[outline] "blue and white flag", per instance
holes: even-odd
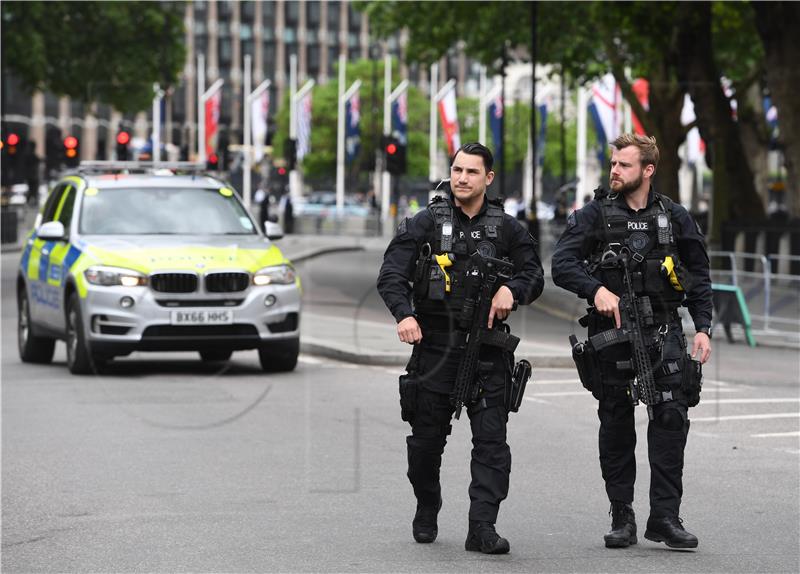
[[[297,161],[302,161],[303,157],[309,153],[311,149],[311,130],[312,108],[312,96],[310,91],[297,103],[297,144],[296,153]]]
[[[345,104],[345,157],[346,163],[352,163],[358,155],[360,148],[360,99],[357,90]]]
[[[489,126],[492,134],[494,145],[494,153],[495,165],[502,165],[503,149],[501,131],[501,124],[503,120],[504,111],[502,98],[499,93],[488,107],[489,115]]]
[[[407,134],[407,96],[404,91],[392,104],[391,109],[392,136],[397,139],[399,144],[406,146],[408,141]]]

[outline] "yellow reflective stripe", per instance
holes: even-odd
[[[70,193],[74,192],[75,188],[74,186],[68,186],[65,191],[62,195],[59,201],[59,204],[53,217],[53,221],[58,221],[63,207]]]
[[[81,299],[86,299],[88,292],[88,283],[83,273],[84,269],[82,269],[73,275],[78,294]]]
[[[31,280],[35,281],[39,279],[39,267],[41,256],[41,251],[45,242],[40,239],[35,239],[31,250],[28,262],[27,277]]]
[[[70,247],[68,243],[60,243],[55,245],[51,251],[49,257],[50,257],[46,282],[51,285],[58,286],[61,284],[61,277],[55,280],[50,277],[49,267],[55,264],[58,265],[62,265],[64,259]],[[63,274],[69,271],[67,270],[63,270]]]

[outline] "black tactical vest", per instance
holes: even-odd
[[[605,265],[601,262],[605,256],[609,260],[623,248],[630,250],[629,267],[634,292],[638,295],[648,295],[655,310],[670,312],[679,307],[684,298],[684,292],[674,288],[662,266],[666,257],[672,257],[675,264],[679,264],[678,254],[673,231],[671,214],[672,200],[656,193],[654,200],[647,208],[633,214],[617,202],[618,194],[599,194],[595,199],[600,202],[603,233],[590,261],[590,273],[619,297],[625,292],[622,268],[617,265]]]
[[[414,284],[414,306],[417,314],[423,316],[428,315],[448,318],[456,320],[464,302],[466,280],[471,254],[466,236],[469,232],[474,247],[486,255],[501,258],[508,255],[508,247],[504,241],[502,231],[504,210],[487,199],[487,209],[467,228],[453,212],[453,207],[445,197],[435,196],[427,207],[435,222],[434,232],[428,243],[422,245],[417,263]],[[448,255],[450,265],[442,269],[435,260],[435,255]],[[450,288],[446,291],[446,280],[444,273],[449,276]]]

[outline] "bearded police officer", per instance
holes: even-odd
[[[699,401],[700,365],[708,360],[711,350],[712,297],[708,258],[702,233],[685,208],[653,190],[651,182],[658,163],[659,152],[654,138],[624,133],[612,143],[610,191],[597,190],[595,199],[569,216],[566,229],[558,243],[552,259],[553,282],[587,300],[591,306],[583,322],[588,328],[589,340],[585,346],[573,337],[573,354],[583,384],[598,398],[600,466],[611,505],[612,529],[605,537],[606,547],[626,547],[637,542],[637,530],[632,506],[636,470],[634,412],[638,382],[651,378],[654,387],[648,401],[648,452],[651,472],[650,509],[645,538],[677,548],[695,548],[699,540],[684,529],[679,515],[685,447],[689,428],[688,409]],[[689,354],[677,309],[682,304],[687,306],[696,330]],[[632,341],[640,335],[645,350],[638,358]],[[626,313],[621,314],[621,305],[639,322],[626,325]],[[625,298],[628,294],[639,303],[628,307]]]
[[[437,198],[412,218],[403,220],[385,253],[378,281],[378,291],[397,322],[399,340],[415,346],[405,375],[401,379],[401,405],[403,419],[411,423],[411,435],[407,437],[408,475],[418,502],[411,529],[416,542],[433,543],[438,533],[437,516],[442,504],[439,475],[442,455],[451,428],[450,417],[461,412],[451,399],[470,325],[464,325],[465,309],[470,308],[470,279],[479,276],[472,263],[484,255],[487,261],[507,262],[508,273],[491,289],[486,328],[507,333],[503,322],[518,304],[527,305],[539,296],[543,288],[543,274],[533,239],[515,218],[505,214],[501,205],[487,199],[486,190],[494,178],[492,153],[478,142],[463,145],[451,159],[449,195]],[[471,469],[469,527],[465,549],[498,555],[509,551],[509,542],[497,534],[495,526],[500,503],[508,494],[511,457],[505,435],[509,410],[508,389],[514,356],[505,349],[482,345],[475,377],[477,394],[465,404],[470,419],[473,443]]]

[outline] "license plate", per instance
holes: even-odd
[[[171,324],[176,325],[208,325],[233,324],[233,312],[230,310],[194,310],[180,311],[171,311]]]

